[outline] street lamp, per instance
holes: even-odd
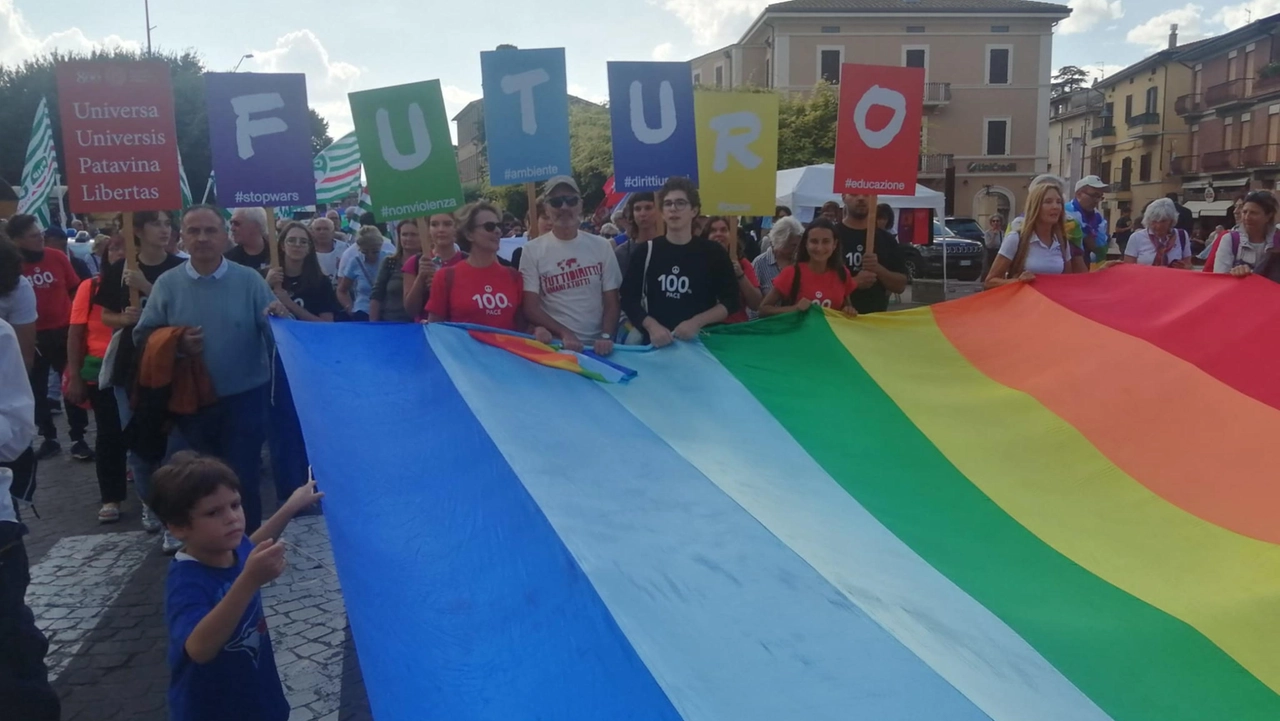
[[[238,69],[245,59],[250,59],[254,58],[254,54],[248,53],[242,56],[236,64],[232,72],[234,73],[238,71]]]

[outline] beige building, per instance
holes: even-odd
[[[1084,88],[1054,97],[1051,101],[1047,172],[1062,176],[1071,187],[1080,178],[1098,172],[1092,167],[1090,133],[1099,122],[1104,103],[1105,94],[1094,88]]]
[[[1174,172],[1173,159],[1188,152],[1190,141],[1189,129],[1174,110],[1177,98],[1191,91],[1192,68],[1179,60],[1183,54],[1201,43],[1178,47],[1176,25],[1171,27],[1168,47],[1098,82],[1095,87],[1103,93],[1103,108],[1090,132],[1090,157],[1092,172],[1112,185],[1103,204],[1103,211],[1113,226],[1119,218],[1127,216],[1137,221],[1150,201],[1180,190],[1181,177]]]
[[[1021,208],[1030,179],[1047,170],[1053,26],[1072,12],[1064,5],[1028,0],[792,0],[768,5],[737,43],[691,61],[694,84],[715,87],[763,86],[791,93],[806,93],[822,81],[837,83],[842,62],[922,67],[926,72],[925,114],[920,165],[920,183],[944,191],[944,175],[949,167],[955,167],[954,214],[984,219],[993,212]]]

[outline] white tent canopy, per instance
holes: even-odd
[[[777,171],[776,203],[791,208],[796,217],[805,223],[812,219],[814,210],[829,201],[841,202],[841,196],[833,192],[834,182],[834,167],[831,163]],[[945,194],[917,184],[914,196],[879,195],[879,202],[888,204],[896,211],[905,208],[926,208],[933,211],[939,220],[945,215]]]

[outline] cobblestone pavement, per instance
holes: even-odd
[[[53,683],[63,702],[63,721],[162,721],[166,719],[167,639],[164,617],[164,585],[169,558],[160,552],[159,537],[140,531],[137,503],[127,503],[119,524],[97,524],[98,493],[92,465],[73,461],[65,454],[40,464],[35,518],[23,514],[31,532],[25,539],[32,566],[28,602],[51,644],[47,661]],[[282,536],[290,546],[288,571],[262,592],[278,666],[292,710],[291,721],[364,721],[371,718],[322,516],[295,518]],[[274,494],[264,485],[264,507],[274,508]]]

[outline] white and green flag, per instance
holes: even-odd
[[[54,189],[57,170],[53,131],[46,99],[42,98],[36,111],[22,173],[18,212],[35,215],[43,229],[51,226],[51,220],[48,209],[48,201]]]
[[[194,204],[191,190],[186,172],[182,160],[180,151],[178,154],[178,166],[180,178],[180,183],[182,203],[182,211]]]
[[[360,189],[361,175],[361,156],[354,131],[343,136],[322,150],[313,160],[317,195],[317,203],[329,204],[339,202]]]

